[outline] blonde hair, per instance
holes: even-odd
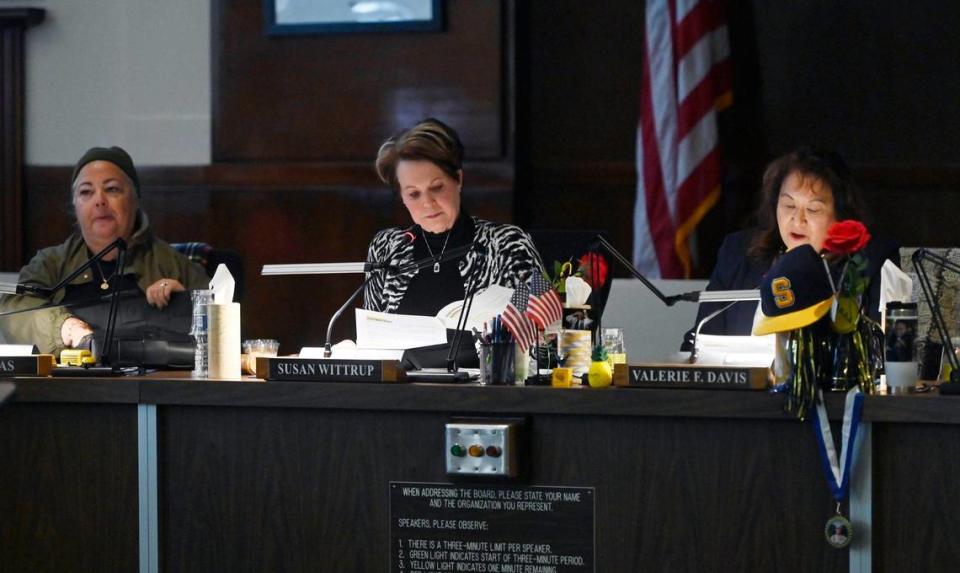
[[[459,179],[464,153],[464,148],[455,130],[435,118],[427,118],[386,140],[379,149],[375,165],[379,178],[395,190],[399,187],[396,176],[397,163],[401,160],[422,160],[429,161],[436,165],[446,174],[454,179]]]

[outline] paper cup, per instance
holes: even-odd
[[[904,394],[909,392],[915,387],[918,377],[918,365],[916,361],[909,362],[885,362],[885,368],[886,382],[889,394]]]

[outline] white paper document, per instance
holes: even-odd
[[[357,337],[356,346],[360,349],[391,349],[400,350],[447,343],[446,329],[442,321],[436,317],[375,312],[356,308],[356,325]]]
[[[352,340],[344,340],[331,347],[332,354],[330,359],[349,360],[401,360],[404,350],[358,348]],[[304,358],[324,358],[324,347],[303,347],[299,353],[299,357]]]
[[[466,323],[466,331],[473,329],[481,331],[485,322],[489,322],[493,317],[503,313],[513,294],[514,290],[510,288],[497,285],[492,285],[478,292],[474,298]],[[449,303],[437,313],[437,318],[441,320],[447,329],[456,329],[464,302],[460,300]]]
[[[34,346],[29,344],[0,344],[0,356],[31,356],[34,352]]]
[[[722,365],[756,367],[769,367],[773,362],[775,354],[775,335],[755,336],[733,336],[700,334],[696,339],[697,355],[697,363],[709,365]]]

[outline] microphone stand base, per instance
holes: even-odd
[[[58,366],[51,371],[50,376],[55,377],[93,377],[97,378],[104,377],[114,377],[125,376],[139,373],[139,367],[120,368],[107,366],[91,366],[87,367],[81,366]]]
[[[940,395],[960,395],[960,383],[952,382],[946,382],[948,383],[943,383],[938,386]]]
[[[527,386],[551,386],[551,380],[552,376],[548,374],[535,374],[530,376],[525,380],[524,384]]]
[[[447,383],[466,383],[471,381],[472,377],[468,372],[461,370],[454,372],[450,372],[444,369],[426,369],[422,370],[412,370],[407,372],[407,381],[414,382]]]

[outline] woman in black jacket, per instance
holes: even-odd
[[[766,169],[762,185],[762,202],[756,214],[759,226],[730,234],[723,240],[707,290],[744,290],[758,288],[762,277],[781,253],[801,244],[811,244],[817,252],[821,250],[829,228],[835,221],[855,219],[865,222],[866,212],[861,192],[842,158],[834,152],[801,147],[773,161]],[[754,301],[732,303],[701,303],[694,328],[685,335],[682,350],[689,350],[696,324],[711,314],[729,305],[727,309],[704,324],[700,333],[728,335],[751,335],[758,302]],[[880,270],[887,259],[900,265],[899,246],[895,241],[874,236],[862,251],[869,262],[867,273],[871,281],[864,298],[864,309],[874,320],[879,317]]]

